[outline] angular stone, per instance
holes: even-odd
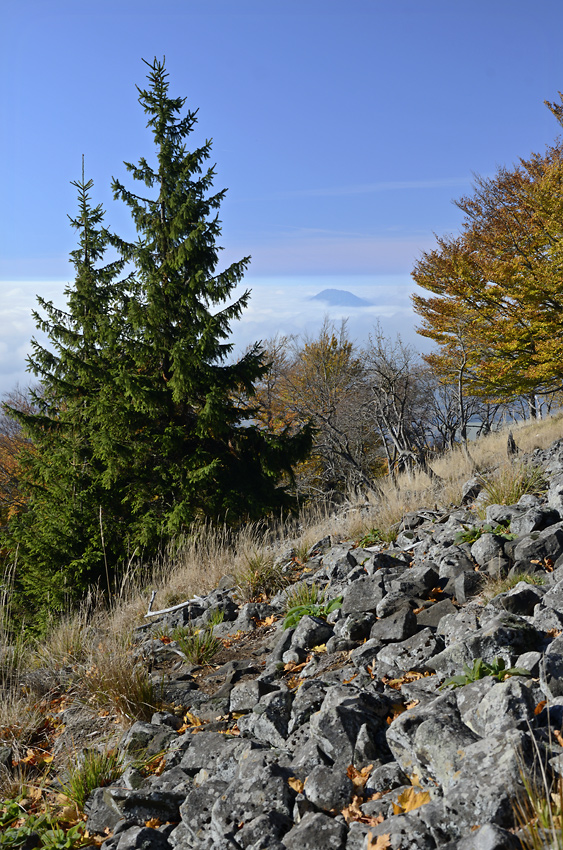
[[[551,608],[538,605],[534,610],[534,615],[532,621],[532,625],[540,631],[549,632],[563,631],[563,614]]]
[[[490,533],[484,533],[475,541],[471,547],[471,555],[475,562],[481,566],[488,564],[493,559],[504,556],[504,538],[498,535]]]
[[[534,532],[526,537],[518,541],[513,550],[513,556],[515,561],[522,561],[526,562],[551,560],[554,564],[563,552],[563,523],[560,522],[539,532]]]
[[[253,746],[250,741],[228,738],[221,733],[203,731],[193,735],[193,741],[180,762],[180,767],[190,775],[194,775],[204,769],[214,778],[229,781],[233,778],[237,770],[239,760],[242,754]]]
[[[275,687],[259,679],[254,679],[238,683],[232,689],[230,695],[230,712],[250,711],[259,701],[262,697],[276,689]]]
[[[460,641],[449,646],[444,650],[428,660],[428,667],[449,676],[462,673],[464,662],[470,666],[478,657],[490,664],[495,658],[503,658],[507,666],[513,666],[515,659],[524,652],[536,649],[542,640],[540,633],[520,617],[507,613],[502,613],[487,622],[483,627],[468,635]]]
[[[119,839],[117,845],[118,850],[169,850],[170,846],[165,836],[153,828],[133,826],[119,834]]]
[[[370,639],[377,640],[382,644],[393,642],[400,642],[415,634],[418,629],[417,617],[409,606],[405,606],[396,612],[374,623],[370,633]]]
[[[426,566],[411,569],[404,572],[402,578],[391,581],[389,590],[399,592],[407,595],[424,596],[426,592],[436,586],[439,581],[439,574],[433,567]]]
[[[563,634],[553,640],[547,649],[540,664],[540,685],[545,695],[548,699],[552,699],[563,696]]]
[[[460,828],[470,828],[476,824],[494,823],[500,827],[510,828],[514,822],[514,814],[513,803],[522,790],[521,770],[522,758],[527,762],[532,756],[532,748],[529,737],[526,733],[514,730],[510,730],[497,736],[484,738],[465,748],[465,755],[454,781],[444,788],[444,804]]]
[[[560,518],[556,511],[546,508],[533,507],[533,508],[520,515],[513,518],[510,527],[511,532],[520,537],[526,536],[537,530],[542,530],[547,527],[558,522]]]
[[[544,592],[540,589],[523,581],[521,581],[512,589],[504,593],[500,593],[489,602],[489,605],[494,608],[525,616],[533,613],[535,607],[542,599]]]
[[[550,607],[559,613],[563,614],[563,580],[559,580],[555,585],[547,590],[542,599],[542,604],[546,607]]]
[[[321,749],[333,762],[337,762],[346,766],[353,762],[357,740],[362,727],[367,725],[368,731],[371,731],[373,740],[377,732],[383,725],[384,719],[389,709],[389,701],[383,696],[370,695],[348,686],[334,686],[328,690],[320,710],[312,715],[310,722],[311,734]]]
[[[354,790],[354,786],[352,782],[343,770],[337,771],[324,765],[314,768],[307,778],[304,791],[306,798],[319,809],[328,812],[332,810],[341,810],[350,803]]]
[[[522,846],[518,838],[512,833],[505,829],[494,824],[489,823],[472,832],[471,835],[464,838],[456,845],[456,850],[521,850]]]
[[[445,694],[422,706],[418,706],[398,716],[390,726],[387,732],[387,740],[392,752],[403,771],[411,776],[414,772],[426,783],[433,780],[444,786],[454,777],[463,759],[466,748],[477,740],[477,736],[461,721],[454,698],[449,694]]]
[[[347,830],[344,824],[338,822],[324,814],[308,812],[297,825],[292,828],[284,837],[283,844],[290,850],[338,850],[344,850]]]
[[[343,595],[342,614],[347,615],[351,613],[374,612],[378,604],[382,599],[385,593],[385,588],[382,575],[378,573],[374,575],[359,579],[353,582],[345,591]]]
[[[335,635],[354,641],[362,640],[368,637],[372,626],[376,619],[375,615],[371,612],[358,613],[350,614],[335,625]]]
[[[252,712],[239,719],[238,726],[241,733],[248,733],[262,742],[277,747],[283,747],[288,734],[288,726],[291,712],[292,694],[287,690],[278,690],[264,696],[254,708]]]
[[[119,747],[123,752],[132,753],[136,753],[145,752],[153,738],[162,733],[162,726],[141,721],[136,721],[125,734],[120,742]],[[174,737],[173,733],[170,738]]]
[[[444,616],[457,613],[457,609],[449,598],[446,598],[433,604],[416,615],[417,624],[421,627],[437,628]]]
[[[227,836],[237,841],[237,835],[245,823],[267,812],[274,813],[288,819],[288,826],[292,810],[295,793],[289,786],[286,775],[277,765],[268,763],[261,759],[249,759],[238,777],[228,785],[224,792],[218,797],[212,807],[211,818],[211,828],[215,837],[220,840]]]
[[[437,654],[443,646],[443,642],[435,636],[430,628],[426,628],[404,641],[386,646],[379,650],[376,657],[378,662],[382,662],[403,671],[411,671],[425,672],[433,668],[429,663],[431,658]]]
[[[92,833],[102,834],[106,828],[113,829],[119,820],[123,819],[130,821],[132,825],[143,826],[148,820],[157,819],[162,822],[174,822],[180,819],[179,808],[185,797],[185,793],[178,793],[162,792],[154,790],[130,790],[120,787],[110,786],[106,788],[98,788],[90,795],[85,806],[85,812],[87,816],[87,828]]]
[[[471,718],[466,714],[462,715],[465,723],[478,734],[482,737],[500,734],[515,729],[526,730],[534,716],[534,710],[536,703],[532,690],[520,678],[510,677],[503,682],[497,682],[491,679],[493,683],[486,691],[474,711]]]
[[[309,681],[305,681],[298,689],[293,701],[291,709],[291,714],[288,726],[288,734],[290,734],[308,721],[314,712],[320,709],[326,693],[326,686],[316,678]]]
[[[424,600],[418,597],[414,597],[410,595],[406,595],[399,591],[393,591],[386,594],[377,605],[375,612],[377,618],[382,619],[389,616],[402,609],[407,605],[413,609],[419,607],[423,604]]]
[[[332,636],[334,632],[333,627],[324,620],[318,617],[306,615],[301,618],[293,633],[291,641],[291,648],[295,648],[307,650],[324,643]]]

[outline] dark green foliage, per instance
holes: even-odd
[[[195,111],[181,116],[185,99],[169,97],[165,66],[156,60],[149,66],[149,88],[138,93],[156,144],[153,165],[143,157],[137,165],[124,163],[131,176],[145,187],[141,196],[114,179],[114,196],[128,206],[139,236],[135,242],[125,241],[102,227],[103,211],[89,204],[90,183],[78,182],[79,216],[71,222],[80,232],[79,248],[71,255],[76,271],[75,284],[67,289],[68,309],[65,313],[39,298],[45,318],[35,315],[38,327],[49,336],[50,349],[35,343],[30,367],[41,382],[34,413],[14,413],[33,443],[23,462],[23,484],[28,496],[28,508],[8,529],[8,546],[18,550],[18,587],[35,605],[61,606],[68,595],[78,597],[94,582],[111,587],[116,570],[136,554],[149,559],[173,536],[184,533],[201,516],[232,524],[293,506],[282,479],[291,480],[293,464],[305,458],[311,444],[310,429],[275,435],[251,424],[253,388],[267,368],[258,344],[237,361],[231,361],[230,324],[240,316],[248,301],[249,291],[231,303],[225,303],[245,272],[249,257],[217,272],[220,228],[217,212],[225,192],[210,193],[215,169],[206,167],[212,143],[189,152],[184,144],[196,121]],[[104,253],[111,246],[119,258],[103,266]]]

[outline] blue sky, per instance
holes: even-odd
[[[200,109],[193,145],[212,137],[217,189],[229,187],[222,210],[224,263],[249,254],[254,258],[246,282],[254,290],[250,309],[234,332],[240,344],[280,332],[311,330],[322,320],[323,308],[304,300],[325,287],[346,288],[382,307],[350,317],[351,333],[363,339],[377,317],[392,335],[398,330],[417,343],[407,294],[414,288],[408,275],[418,256],[433,245],[433,233],[456,232],[462,217],[450,200],[471,191],[472,173],[487,174],[549,144],[561,129],[542,101],[556,100],[563,85],[563,4],[558,0],[425,0],[167,0],[5,0],[0,6],[0,170],[0,393],[26,378],[24,360],[34,328],[30,315],[36,292],[59,300],[65,282],[73,278],[67,258],[75,237],[66,217],[77,209],[73,181],[80,177],[81,155],[85,155],[86,175],[94,180],[93,200],[104,203],[107,223],[123,235],[133,235],[127,212],[113,201],[109,187],[112,176],[125,178],[122,161],[151,155],[151,143],[134,85],[146,82],[143,58],[166,57],[173,94],[186,96],[189,107]]]

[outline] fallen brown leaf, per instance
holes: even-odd
[[[413,787],[411,787],[402,792],[397,799],[397,804],[393,803],[393,814],[403,814],[412,811],[429,802],[431,798],[429,792],[422,791],[418,791]]]
[[[301,780],[296,777],[289,777],[288,782],[289,786],[297,793],[302,793],[304,789],[304,784]]]
[[[359,770],[350,764],[346,771],[348,777],[349,777],[356,788],[361,789],[364,787],[373,769],[373,763]]]
[[[363,813],[360,807],[364,801],[361,796],[355,795],[352,799],[350,805],[342,810],[342,814],[348,824],[352,821],[359,822],[373,826],[377,825],[385,820],[382,815],[374,816],[370,816]]]
[[[383,834],[374,838],[370,831],[367,835],[367,839],[366,850],[388,850],[391,846],[390,838],[390,834]]]

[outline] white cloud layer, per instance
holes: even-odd
[[[409,276],[340,276],[262,277],[249,275],[244,284],[235,291],[235,297],[248,288],[252,291],[249,303],[240,320],[232,325],[236,350],[240,351],[253,342],[270,338],[278,334],[315,335],[327,315],[336,322],[347,317],[350,337],[361,345],[379,320],[386,336],[393,337],[399,332],[403,340],[419,350],[428,350],[428,343],[415,332],[416,318],[413,314],[409,298],[414,286]],[[63,308],[65,282],[20,282],[0,281],[0,396],[19,385],[23,388],[36,380],[26,370],[26,358],[31,352],[31,337],[44,342],[45,338],[37,331],[31,312],[37,307],[36,294]],[[325,289],[343,289],[370,302],[370,306],[358,308],[336,307],[310,299]]]

